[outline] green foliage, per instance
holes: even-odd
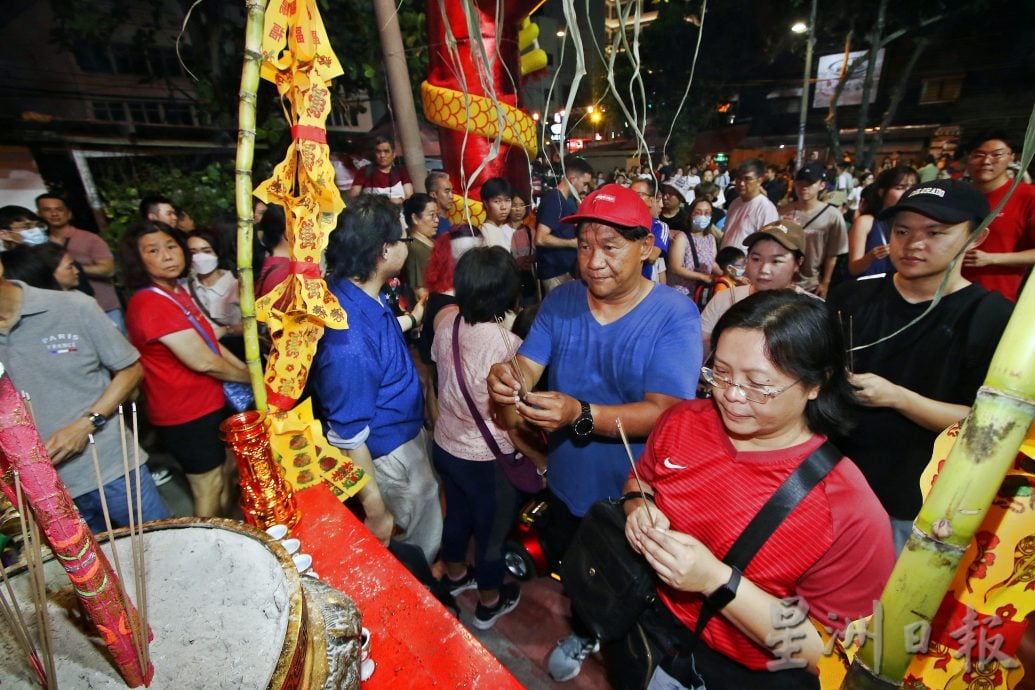
[[[103,236],[114,250],[129,227],[140,220],[139,204],[144,195],[159,194],[170,198],[176,207],[185,209],[194,220],[197,227],[211,227],[233,210],[233,162],[229,160],[212,162],[198,169],[189,171],[165,161],[150,161],[107,159],[94,162],[97,185],[110,226]]]

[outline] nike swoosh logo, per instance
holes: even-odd
[[[678,465],[672,462],[671,462],[670,458],[665,458],[663,462],[664,467],[674,470],[680,470],[687,469],[687,466]]]

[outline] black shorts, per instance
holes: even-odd
[[[156,426],[157,431],[166,449],[176,460],[186,474],[201,474],[223,466],[226,454],[225,449],[220,439],[219,425],[227,416],[225,409],[221,409],[196,419],[182,424],[169,426]]]

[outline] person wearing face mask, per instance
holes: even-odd
[[[791,288],[796,291],[816,297],[795,284],[795,277],[804,260],[806,245],[805,233],[799,224],[782,220],[767,224],[747,237],[743,245],[747,247],[746,285],[739,285],[715,295],[707,304],[701,315],[701,326],[705,353],[711,350],[711,332],[722,315],[734,305],[755,292]]]
[[[707,198],[699,198],[691,206],[689,221],[689,232],[675,232],[672,243],[669,272],[670,276],[668,284],[683,294],[695,299],[699,304],[703,303],[698,297],[700,290],[712,283],[714,259],[717,252],[717,246],[713,235],[709,231],[712,224],[712,204]]]
[[[221,258],[217,250],[219,243],[213,235],[205,231],[195,231],[187,235],[187,244],[191,254],[191,276],[188,282],[188,289],[209,320],[216,326],[217,335],[221,341],[228,337],[240,336],[242,332],[242,317],[240,307],[240,290],[238,280],[230,270],[220,266]],[[228,345],[233,352],[238,353],[235,347]]]
[[[26,208],[20,206],[11,205],[0,208],[0,252],[22,244],[35,245],[43,244],[48,238],[46,227],[41,218]]]
[[[712,299],[720,292],[739,286],[749,284],[746,275],[746,254],[738,248],[732,247],[727,247],[718,251],[715,261],[720,275],[714,278],[712,289]]]

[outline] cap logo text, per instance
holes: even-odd
[[[933,187],[923,187],[913,191],[909,195],[910,198],[922,194],[932,194],[941,197],[945,197],[945,190],[939,188]]]

